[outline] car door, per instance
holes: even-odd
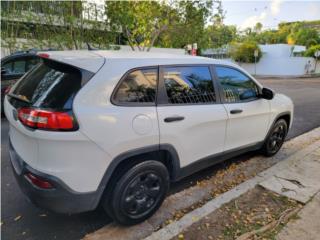
[[[179,156],[181,168],[197,161],[222,152],[224,147],[226,124],[228,116],[223,106],[220,102],[217,93],[217,88],[213,81],[210,66],[192,65],[194,66],[166,66],[160,67],[160,71],[159,92],[157,109],[160,133],[160,144],[168,144],[174,147]]]
[[[220,90],[220,94],[229,118],[227,124],[225,148],[225,151],[239,148],[257,143],[263,141],[266,135],[270,119],[270,105],[269,101],[259,97],[259,87],[255,81],[238,69],[227,66],[219,66],[215,66],[215,71]]]

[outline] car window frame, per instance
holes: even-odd
[[[156,106],[157,104],[158,91],[159,79],[159,66],[157,65],[153,65],[151,66],[143,66],[129,69],[129,70],[125,72],[125,73],[120,79],[113,90],[112,95],[111,93],[110,101],[113,105],[117,106],[126,107],[145,107]],[[128,75],[135,71],[143,70],[147,70],[149,69],[155,69],[157,72],[157,77],[155,97],[155,101],[153,102],[120,102],[116,100],[116,94],[121,85],[126,79]]]
[[[261,93],[262,89],[260,85],[251,77],[240,69],[236,67],[230,65],[224,64],[213,64],[212,69],[213,67],[214,77],[216,82],[218,86],[221,102],[224,104],[230,104],[245,103],[260,100],[261,98],[259,96]],[[216,69],[216,67],[222,67],[229,68],[235,70],[239,72],[250,79],[252,81],[253,81],[256,86],[258,90],[258,95],[256,98],[252,99],[236,101],[237,102],[230,102],[226,101],[223,87],[220,83],[218,75]]]
[[[25,62],[26,60],[25,69],[25,73],[26,73],[32,69],[34,67],[40,63],[41,63],[41,58],[35,55],[36,56],[26,56],[25,59],[26,59]],[[32,60],[35,59],[37,60],[37,64],[33,65],[33,67],[27,70],[28,66],[30,65],[30,61]]]
[[[176,64],[160,65],[159,68],[159,83],[158,90],[157,105],[162,106],[183,106],[202,105],[210,105],[221,104],[221,98],[217,83],[215,80],[213,69],[213,64],[194,64],[190,63],[192,64]],[[216,102],[200,103],[178,103],[180,104],[169,103],[169,100],[165,86],[164,79],[164,69],[168,67],[206,67],[210,70],[209,71],[213,85],[216,98]]]

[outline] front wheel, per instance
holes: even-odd
[[[284,142],[288,130],[288,126],[285,120],[283,119],[279,119],[273,126],[268,136],[265,141],[263,146],[261,150],[264,155],[269,157],[275,155],[280,149]]]
[[[166,167],[161,162],[151,160],[142,162],[134,166],[124,173],[120,177],[116,184],[114,184],[111,198],[108,205],[104,205],[108,213],[111,213],[112,218],[117,222],[124,225],[130,225],[139,223],[150,217],[161,205],[166,195],[169,188],[169,174]]]

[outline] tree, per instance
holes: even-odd
[[[258,62],[262,56],[262,54],[261,50],[256,42],[252,41],[245,41],[247,42],[239,43],[235,43],[230,44],[230,51],[229,53],[232,59],[238,62],[249,63],[254,63],[255,61],[254,51],[256,50],[258,51],[258,55],[256,59],[257,61]]]
[[[305,57],[311,57],[315,58],[315,57],[314,55],[316,51],[320,51],[320,44],[316,45],[314,45],[307,49],[304,54]]]
[[[106,1],[105,6],[106,11],[107,25],[114,29],[120,29],[122,33],[126,38],[128,43],[133,51],[137,48],[140,51],[149,51],[158,41],[163,45],[167,47],[177,46],[181,47],[198,39],[202,32],[212,6],[214,0],[204,0],[200,1],[152,1],[116,1],[112,2]]]
[[[10,52],[23,49],[35,48],[75,49],[79,49],[83,47],[85,42],[89,42],[101,46],[108,47],[109,43],[113,41],[117,33],[111,33],[107,31],[107,27],[104,23],[98,20],[102,15],[102,9],[97,7],[96,4],[90,4],[83,1],[1,1],[1,36],[2,34],[1,42],[2,46],[10,49]],[[91,13],[84,17],[84,11],[88,11]]]
[[[263,25],[261,24],[263,23],[257,22],[254,28],[254,30],[256,33],[260,33],[262,29]]]
[[[218,48],[231,42],[237,39],[237,30],[235,26],[231,26],[223,25],[219,26],[213,25],[207,28],[207,33],[210,40],[209,47],[216,48]]]
[[[298,31],[293,33],[292,36],[295,41],[295,44],[302,45],[309,47],[313,44],[314,45],[318,43],[320,43],[320,38],[319,34],[315,29],[307,28],[300,28]]]

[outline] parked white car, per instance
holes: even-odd
[[[165,198],[170,183],[223,160],[248,151],[261,150],[266,156],[271,156],[278,152],[284,141],[293,118],[293,104],[289,98],[265,88],[244,70],[231,63],[199,57],[153,53],[139,53],[104,51],[66,51],[62,52],[48,52],[39,54],[43,61],[14,85],[5,99],[5,113],[10,125],[10,155],[15,175],[22,189],[32,202],[41,207],[63,213],[76,213],[95,209],[100,202],[112,218],[119,223],[128,225],[140,222],[151,216],[159,207]]]

